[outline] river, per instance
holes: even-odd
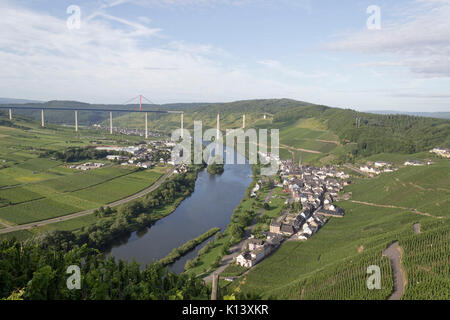
[[[223,174],[212,176],[205,169],[198,173],[194,192],[179,205],[173,213],[157,222],[149,228],[139,232],[133,232],[127,240],[111,249],[110,254],[116,258],[128,261],[134,259],[143,266],[153,261],[163,258],[174,249],[214,227],[219,227],[223,231],[229,223],[234,210],[245,196],[245,192],[252,179],[251,164],[225,164]],[[175,272],[180,273],[184,271],[184,265],[188,259],[193,259],[210,238],[170,266],[169,269]],[[243,157],[239,154],[235,153],[235,159]],[[231,152],[227,148],[225,152]]]

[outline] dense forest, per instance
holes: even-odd
[[[128,264],[120,260],[116,261],[111,257],[106,260],[97,250],[88,248],[86,245],[68,250],[61,250],[50,246],[44,247],[38,245],[26,244],[6,240],[0,243],[0,299],[56,300],[61,299],[68,300],[131,299],[135,300],[178,299],[207,299],[209,295],[208,289],[201,280],[185,275],[179,275],[169,272],[159,263],[149,264],[142,272],[136,262]],[[68,278],[72,275],[66,271],[71,264],[80,267],[81,283],[80,289],[69,290],[67,286]]]
[[[354,152],[365,156],[371,154],[396,152],[408,154],[427,151],[437,146],[447,147],[450,146],[450,120],[419,117],[404,115],[382,115],[363,113],[359,113],[349,110],[334,109],[324,112],[321,118],[327,121],[328,128],[338,135],[343,143],[348,141],[357,143],[357,148]]]

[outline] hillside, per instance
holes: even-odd
[[[23,99],[5,98],[0,98],[0,104],[20,104],[35,103],[39,103],[42,101],[33,100]]]
[[[281,158],[310,163],[342,163],[381,153],[390,153],[413,154],[425,151],[437,146],[450,147],[450,120],[403,115],[387,115],[364,113],[348,109],[333,108],[290,99],[272,99],[270,100],[250,100],[227,103],[201,103],[154,105],[143,105],[143,110],[176,110],[184,112],[184,127],[192,131],[194,122],[202,120],[204,129],[215,127],[217,114],[220,113],[222,130],[242,127],[242,115],[246,114],[246,128],[274,128],[280,130]],[[175,114],[150,114],[148,116],[150,130],[169,133],[180,126],[180,116]],[[132,129],[143,129],[145,125],[145,116],[135,113],[113,113],[113,126]],[[27,104],[36,107],[42,106],[53,107],[88,107],[98,109],[138,109],[138,105],[97,105],[68,101],[50,101],[42,104]],[[78,118],[80,126],[101,123],[105,126],[109,125],[109,115],[105,112],[79,112]],[[45,120],[52,123],[73,125],[73,111],[47,111]],[[40,120],[40,111],[16,112]]]
[[[281,99],[283,100],[260,100],[240,101],[223,104],[211,104],[188,108],[185,112],[184,119],[184,128],[192,130],[194,120],[202,120],[204,128],[215,127],[217,114],[220,113],[222,130],[242,127],[242,115],[246,114],[246,128],[274,128],[280,130],[281,157],[285,159],[293,158],[297,161],[316,162],[321,159],[326,163],[340,163],[380,153],[394,153],[411,154],[426,151],[436,146],[450,147],[450,120],[401,115],[381,115],[357,112],[353,110],[326,107],[293,100]],[[176,115],[149,115],[150,122],[148,126],[154,130],[169,131],[180,127],[180,117]],[[127,114],[114,120],[114,125],[118,126],[144,128],[144,117],[136,114]]]
[[[337,205],[345,209],[346,213],[344,218],[334,218],[320,231],[313,237],[305,242],[286,242],[276,252],[252,269],[247,275],[230,285],[229,291],[261,295],[265,298],[288,299],[387,299],[393,291],[392,273],[388,258],[381,256],[384,250],[390,244],[398,240],[403,253],[402,263],[406,273],[407,284],[403,299],[449,299],[450,286],[448,257],[450,238],[450,224],[449,205],[450,193],[448,175],[442,174],[449,171],[450,165],[448,161],[444,160],[434,165],[412,168],[404,168],[394,173],[388,174],[372,179],[355,180],[353,184],[345,188],[343,192],[353,192],[351,200],[337,202]],[[377,265],[381,267],[382,283],[382,290],[368,290],[366,286],[366,268],[371,265]],[[420,224],[418,234],[412,227],[416,224]]]
[[[305,242],[286,242],[272,255],[259,264],[243,278],[229,285],[230,292],[257,294],[265,298],[300,299],[387,299],[393,290],[392,273],[388,258],[381,255],[389,244],[398,241],[403,251],[403,262],[408,281],[403,299],[437,298],[449,299],[450,285],[448,280],[449,206],[450,192],[447,172],[450,168],[450,161],[434,157],[432,166],[408,167],[370,179],[355,176],[343,192],[352,192],[352,199],[336,203],[347,212],[343,219],[334,218],[312,238]],[[421,159],[432,157],[427,150],[437,145],[448,146],[450,121],[440,119],[359,113],[355,111],[308,104],[291,100],[258,100],[229,103],[197,105],[193,104],[166,106],[173,109],[185,108],[185,127],[192,129],[194,120],[203,120],[204,127],[215,127],[217,112],[221,114],[222,129],[241,127],[243,111],[249,128],[280,128],[281,156],[286,159],[319,164],[349,161],[384,160],[399,164],[411,157]],[[5,112],[0,113],[0,160],[0,229],[8,225],[20,225],[97,207],[136,192],[150,185],[160,177],[162,172],[131,170],[112,166],[85,173],[75,172],[56,159],[38,158],[41,152],[49,150],[64,150],[70,146],[87,146],[99,141],[105,144],[131,144],[140,141],[141,137],[115,135],[83,128],[76,135],[71,127],[49,124],[44,128],[27,117],[15,115],[13,121],[9,121]],[[179,127],[179,115],[150,115],[150,129],[165,131]],[[366,268],[370,265],[379,265],[382,271],[382,290],[368,291],[365,285]],[[96,222],[96,217],[90,216],[67,222],[61,222],[51,227],[65,230],[73,230]],[[115,126],[144,126],[142,114],[117,116],[114,121]],[[49,228],[17,231],[14,236],[24,239]],[[420,234],[415,234],[412,227],[420,223]],[[48,106],[60,106],[62,102],[49,102]],[[68,106],[74,106],[72,102],[63,102]],[[161,106],[146,106],[146,108],[161,108]],[[357,126],[355,118],[361,118]]]

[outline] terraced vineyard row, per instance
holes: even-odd
[[[406,271],[408,281],[405,294],[402,299],[441,299],[446,300],[450,299],[450,232],[448,221],[440,227],[435,229],[430,229],[425,233],[414,235],[400,241],[400,245],[403,249],[403,264]]]

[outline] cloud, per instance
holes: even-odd
[[[352,76],[348,74],[344,74],[328,72],[315,71],[313,72],[301,71],[290,66],[286,66],[277,60],[269,59],[257,61],[259,64],[264,66],[277,76],[287,76],[293,78],[297,80],[306,80],[310,81],[315,80],[320,81],[321,86],[329,85],[344,84],[351,80]]]
[[[0,75],[0,96],[20,96],[35,97],[41,100],[50,99],[83,99],[90,102],[113,102],[122,101],[139,93],[143,93],[156,102],[237,100],[252,97],[278,97],[291,96],[294,91],[300,96],[302,91],[270,79],[256,77],[244,67],[227,65],[226,60],[231,55],[223,50],[207,44],[195,44],[161,38],[162,30],[113,16],[100,11],[83,20],[79,30],[68,30],[65,20],[43,13],[9,4],[1,3],[0,8],[2,15],[0,22],[0,61],[2,61],[2,71]]]
[[[450,13],[450,0],[417,0],[414,9],[404,9],[403,14],[395,19],[401,22],[382,21],[382,30],[366,30],[346,35],[340,39],[329,44],[328,48],[341,51],[349,51],[372,55],[391,55],[394,59],[384,65],[398,65],[407,68],[414,74],[423,77],[450,77],[450,25],[449,21]],[[384,15],[382,10],[382,20]]]
[[[154,6],[163,7],[204,7],[231,6],[235,6],[256,5],[260,6],[264,5],[281,6],[281,5],[298,7],[304,10],[309,14],[312,14],[313,9],[311,0],[236,0],[104,0],[101,8],[108,8],[128,3],[146,7],[156,7]]]
[[[256,63],[258,63],[280,74],[281,74],[296,78],[309,79],[313,79],[324,78],[329,76],[329,74],[321,72],[311,73],[304,72],[291,68],[284,66],[281,62],[277,60],[268,59],[266,60],[261,60]]]

